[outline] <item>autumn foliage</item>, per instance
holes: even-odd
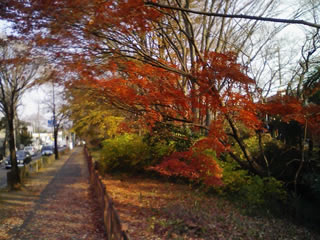
[[[196,148],[203,149],[210,148],[215,150],[218,155],[229,150],[228,136],[225,130],[225,124],[229,121],[242,123],[249,128],[256,129],[261,128],[261,123],[256,114],[257,110],[255,105],[250,96],[249,87],[253,82],[250,78],[243,74],[241,65],[237,64],[233,54],[221,54],[212,52],[207,54],[205,61],[199,61],[197,70],[185,84],[179,74],[158,67],[132,60],[122,59],[116,61],[111,59],[108,66],[108,78],[103,78],[89,74],[86,68],[82,70],[81,80],[71,83],[85,85],[93,90],[94,94],[102,96],[109,104],[134,114],[138,117],[141,126],[151,129],[158,122],[171,122],[178,125],[186,124],[195,130],[206,129],[208,132],[207,137],[198,142]],[[163,174],[187,177],[191,179],[202,179],[209,184],[218,184],[221,172],[215,161],[201,154],[195,154],[191,149],[190,152],[176,153],[164,160],[164,162],[153,169]],[[216,115],[207,127],[204,123],[207,111]],[[178,68],[170,63],[164,63],[172,68]],[[196,108],[197,114],[193,114]],[[240,93],[239,88],[243,89]]]
[[[274,117],[280,117],[282,121],[288,123],[291,121],[295,121],[302,126],[307,128],[307,130],[313,132],[314,134],[319,133],[320,111],[320,106],[316,104],[310,103],[306,104],[302,101],[293,96],[277,96],[269,102],[265,104],[258,105],[258,107],[263,114],[267,114]]]
[[[165,158],[161,163],[154,167],[149,167],[148,170],[153,170],[158,172],[163,175],[168,176],[175,176],[187,178],[196,182],[202,181],[204,183],[210,186],[216,186],[222,184],[221,180],[222,174],[222,170],[214,160],[210,157],[202,153],[199,153],[191,149],[191,150],[184,152],[175,152],[171,155]]]
[[[143,0],[118,0],[102,1],[98,0],[68,1],[64,0],[48,1],[34,1],[29,4],[17,1],[7,6],[18,9],[10,13],[19,13],[20,28],[30,36],[55,62],[64,67],[67,77],[62,78],[68,90],[79,89],[84,93],[70,94],[71,104],[77,104],[75,118],[81,116],[82,127],[88,119],[102,130],[111,125],[113,132],[102,136],[113,136],[115,126],[119,121],[104,121],[114,113],[127,123],[120,123],[121,131],[147,131],[152,132],[157,123],[171,124],[183,128],[187,128],[202,135],[201,139],[193,145],[191,149],[182,152],[178,151],[153,168],[163,174],[187,177],[193,179],[201,179],[210,184],[218,184],[222,173],[213,159],[209,159],[200,153],[207,149],[213,149],[218,157],[223,153],[228,153],[241,167],[261,176],[270,174],[266,157],[259,161],[253,156],[245,143],[245,139],[256,134],[266,133],[264,120],[267,116],[279,116],[285,122],[293,120],[302,125],[308,125],[308,129],[316,129],[319,121],[318,106],[305,104],[293,97],[286,97],[263,103],[256,93],[256,82],[246,74],[246,68],[238,63],[239,55],[227,49],[222,50],[204,47],[201,38],[196,36],[197,31],[193,24],[197,24],[191,14],[147,6]],[[81,112],[81,96],[90,99],[86,111]],[[168,4],[179,5],[178,2],[168,1]],[[259,147],[263,153],[263,144],[260,140]],[[240,153],[235,152],[235,148],[240,149]]]

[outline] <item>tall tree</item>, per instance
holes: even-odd
[[[58,133],[61,129],[62,131],[63,126],[68,120],[69,116],[69,112],[67,108],[66,107],[65,100],[64,87],[59,84],[57,80],[57,76],[60,74],[54,73],[52,71],[50,78],[50,82],[48,82],[47,86],[49,90],[46,98],[43,103],[45,107],[49,113],[52,117],[51,118],[53,131],[54,143],[54,148],[55,160],[59,159],[58,142]]]
[[[17,113],[17,109],[22,96],[27,90],[36,84],[41,76],[39,69],[41,65],[40,62],[30,58],[31,50],[23,42],[9,39],[5,40],[1,39],[0,42],[0,110],[4,115],[7,121],[10,156],[12,163],[11,177],[8,180],[8,184],[13,188],[19,186],[21,181],[17,164],[16,155],[15,131],[14,126],[15,117]]]
[[[237,63],[239,57],[244,56],[251,61],[254,56],[248,49],[252,48],[253,35],[263,17],[272,13],[275,1],[238,1],[206,1],[199,3],[190,0],[178,1],[165,1],[169,8],[149,7],[142,0],[89,1],[33,1],[24,5],[24,1],[14,4],[19,9],[8,13],[20,13],[17,19],[26,24],[24,30],[30,32],[30,28],[35,27],[37,43],[50,47],[51,52],[60,59],[70,61],[69,70],[80,73],[80,79],[76,78],[74,84],[86,85],[96,91],[108,104],[146,119],[150,126],[157,121],[167,121],[188,125],[195,128],[202,128],[208,130],[208,140],[201,143],[213,146],[220,152],[229,148],[228,137],[232,138],[242,151],[244,160],[229,152],[240,164],[254,172],[264,174],[262,167],[256,162],[244,143],[242,134],[239,128],[240,123],[252,130],[258,130],[262,124],[258,117],[254,94],[255,82],[244,74],[245,68]],[[255,18],[242,18],[237,22],[231,20],[228,15],[236,15],[252,12],[259,16]],[[192,14],[200,8],[206,11],[220,10],[224,12],[223,16],[202,13],[195,15]]]

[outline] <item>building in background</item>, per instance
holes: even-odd
[[[52,132],[42,133],[38,133],[34,132],[33,134],[32,132],[33,144],[33,145],[39,148],[40,147],[44,145],[53,145],[54,143],[54,139],[53,134]],[[58,134],[58,145],[61,146],[66,145],[66,135],[61,131],[59,131]]]

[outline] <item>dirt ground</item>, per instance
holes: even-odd
[[[164,181],[150,179],[107,175],[104,180],[109,196],[113,198],[115,206],[118,211],[121,221],[128,229],[128,234],[131,240],[136,240],[145,239],[149,240],[164,239],[171,239],[206,240],[213,239],[222,240],[226,239],[231,240],[255,240],[259,239],[264,240],[291,240],[295,239],[314,240],[319,240],[320,236],[303,227],[299,227],[288,221],[274,218],[259,217],[248,216],[243,214],[229,202],[217,196],[213,196],[207,195],[189,186],[181,184],[175,184]]]

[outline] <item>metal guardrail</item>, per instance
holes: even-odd
[[[101,180],[101,177],[98,172],[94,167],[92,159],[86,147],[84,147],[84,153],[86,157],[88,163],[88,167],[90,176],[90,182],[95,192],[100,206],[103,211],[103,216],[104,224],[107,235],[107,240],[130,240],[122,225],[118,214],[115,208],[114,208],[112,199],[107,195],[106,187]]]

